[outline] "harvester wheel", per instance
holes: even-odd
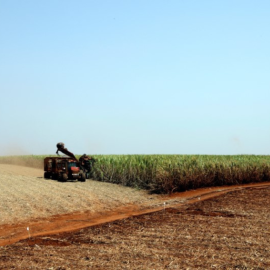
[[[83,173],[82,172],[81,177],[79,180],[82,182],[85,182],[86,180],[86,178],[85,173]]]
[[[44,172],[44,178],[46,179],[50,179],[50,173],[46,172]]]
[[[68,180],[68,176],[65,172],[62,176],[62,181],[65,182]]]
[[[63,179],[61,173],[58,173],[57,176],[57,180],[59,181],[63,181]]]

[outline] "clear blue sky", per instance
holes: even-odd
[[[92,154],[270,154],[270,1],[228,0],[148,0],[66,1],[48,0],[44,1],[28,0],[0,0],[0,155],[41,154],[55,154],[57,142],[64,142],[67,148],[77,154],[87,153]]]

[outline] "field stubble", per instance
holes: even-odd
[[[6,247],[1,247],[0,268],[6,269],[15,267],[15,269],[111,269],[242,269],[270,269],[270,263],[269,233],[270,214],[268,206],[270,202],[270,188],[263,189],[252,189],[236,191],[205,201],[201,201],[185,207],[177,208],[168,208],[155,213],[124,219],[79,230],[74,232],[31,238]]]
[[[0,164],[0,196],[1,200],[0,209],[0,224],[21,222],[30,219],[46,218],[49,216],[77,212],[82,212],[87,211],[91,214],[97,214],[111,211],[120,207],[132,207],[132,205],[140,207],[146,207],[161,203],[157,195],[149,195],[146,191],[138,190],[118,185],[113,185],[96,181],[76,182],[68,182],[64,183],[51,180],[45,180],[43,177],[43,171],[39,169],[30,168],[19,166],[4,164]]]

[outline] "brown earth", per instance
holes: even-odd
[[[90,180],[85,183],[59,183],[55,181],[47,181],[41,178],[39,170],[15,166],[0,165],[0,177],[1,217],[5,216],[5,221],[0,224],[0,269],[142,269],[270,269],[269,227],[270,219],[269,203],[270,183],[252,185],[212,188],[186,192],[167,196],[150,195],[145,192]],[[21,217],[16,203],[28,204],[32,214],[27,216],[23,210]],[[71,209],[60,207],[63,202],[66,203],[65,194],[70,194],[69,198],[77,206]],[[7,187],[3,193],[2,188],[9,178],[13,193]],[[75,199],[73,193],[83,196],[79,204]],[[53,208],[45,216],[43,211],[44,207]],[[31,196],[39,198],[28,202]],[[23,189],[13,187],[14,182]],[[49,196],[45,201],[41,200],[44,195]],[[42,194],[37,193],[36,185]],[[51,192],[60,185],[56,192]],[[78,193],[77,189],[84,191]],[[52,191],[47,193],[47,188]],[[99,193],[99,188],[104,191]],[[97,196],[92,196],[91,191]],[[75,210],[80,207],[80,211]]]

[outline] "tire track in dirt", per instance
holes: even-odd
[[[81,213],[73,213],[62,215],[57,215],[47,218],[40,219],[35,221],[23,222],[18,224],[6,225],[0,226],[0,246],[8,245],[30,237],[49,235],[64,232],[69,232],[88,227],[100,224],[107,223],[135,216],[153,213],[158,211],[162,211],[166,208],[177,208],[186,207],[190,204],[200,201],[207,200],[227,193],[244,189],[253,189],[270,188],[270,182],[263,182],[265,183],[248,184],[244,185],[217,187],[207,188],[178,193],[166,196],[160,196],[160,204],[153,206],[133,205],[131,204],[127,206],[114,208],[114,211],[108,211],[101,214],[99,213],[92,213],[88,211]],[[31,229],[28,232],[27,228]]]

